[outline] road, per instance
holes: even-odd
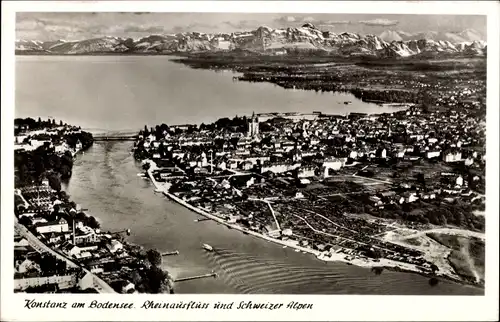
[[[277,227],[277,230],[281,231],[281,229],[278,221],[275,215],[274,209],[272,207],[269,201],[263,200],[261,199],[249,198],[249,200],[256,201],[258,201],[263,202],[267,204],[274,219]]]
[[[353,177],[360,178],[373,181],[381,184],[392,184],[392,182],[388,181],[381,180],[367,177],[363,176],[358,176],[356,173],[352,175]]]
[[[116,293],[107,283],[95,275],[85,268],[74,262],[67,257],[62,255],[46,245],[29,231],[25,226],[20,224],[15,217],[15,230],[26,239],[33,248],[37,251],[41,253],[48,253],[54,256],[60,260],[65,261],[68,267],[75,268],[81,268],[85,273],[89,273],[93,278],[94,284],[94,288],[100,293]]]

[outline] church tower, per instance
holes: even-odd
[[[250,137],[254,138],[258,136],[259,134],[259,122],[258,118],[255,114],[254,112],[253,112],[251,120],[249,124],[248,135]]]

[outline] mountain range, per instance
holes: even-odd
[[[257,52],[270,52],[276,54],[285,54],[291,50],[317,50],[345,56],[402,57],[418,55],[432,56],[448,54],[460,54],[476,56],[486,56],[487,46],[478,32],[470,29],[458,33],[426,32],[412,34],[401,31],[392,31],[388,30],[379,35],[362,35],[346,32],[338,34],[320,30],[308,22],[300,27],[291,27],[283,29],[274,29],[266,26],[262,26],[253,31],[211,34],[192,32],[162,35],[152,35],[138,39],[114,37],[110,36],[76,41],[50,41],[16,40],[16,54],[59,54],[57,55],[118,53],[127,54],[171,54],[183,52],[199,52],[229,50],[243,50]]]

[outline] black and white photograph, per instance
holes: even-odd
[[[486,271],[486,230],[491,216],[498,217],[498,201],[489,209],[487,181],[499,182],[486,171],[486,162],[498,168],[498,162],[486,148],[487,116],[487,104],[488,54],[489,41],[499,34],[488,30],[487,15],[359,12],[348,13],[324,12],[274,12],[216,12],[120,11],[119,4],[114,11],[16,11],[12,118],[2,120],[13,124],[13,133],[2,134],[2,142],[11,140],[13,190],[2,189],[2,195],[13,192],[13,209],[2,209],[3,216],[13,216],[13,235],[13,248],[11,292],[24,295],[74,293],[116,294],[163,294],[147,305],[167,308],[169,299],[180,294],[298,295],[357,295],[484,296],[490,272]],[[269,308],[255,299],[233,303],[240,309]],[[206,309],[201,301],[186,301],[181,308]],[[288,308],[308,309],[298,300]]]

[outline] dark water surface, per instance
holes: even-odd
[[[72,177],[66,189],[72,198],[99,219],[105,230],[119,230],[128,228],[132,229],[131,241],[149,248],[156,248],[163,252],[179,250],[180,256],[169,256],[164,258],[165,265],[175,278],[207,273],[213,270],[218,273],[219,278],[208,278],[176,283],[177,293],[270,293],[343,294],[434,294],[438,295],[483,294],[483,290],[444,281],[433,287],[429,286],[429,279],[416,274],[387,271],[378,276],[369,269],[338,263],[323,263],[310,254],[297,253],[293,250],[226,228],[211,221],[193,222],[199,216],[153,191],[154,187],[149,181],[137,176],[141,169],[130,153],[132,142],[96,142],[94,146],[76,159]],[[213,246],[217,251],[209,254],[200,247],[203,242]]]

